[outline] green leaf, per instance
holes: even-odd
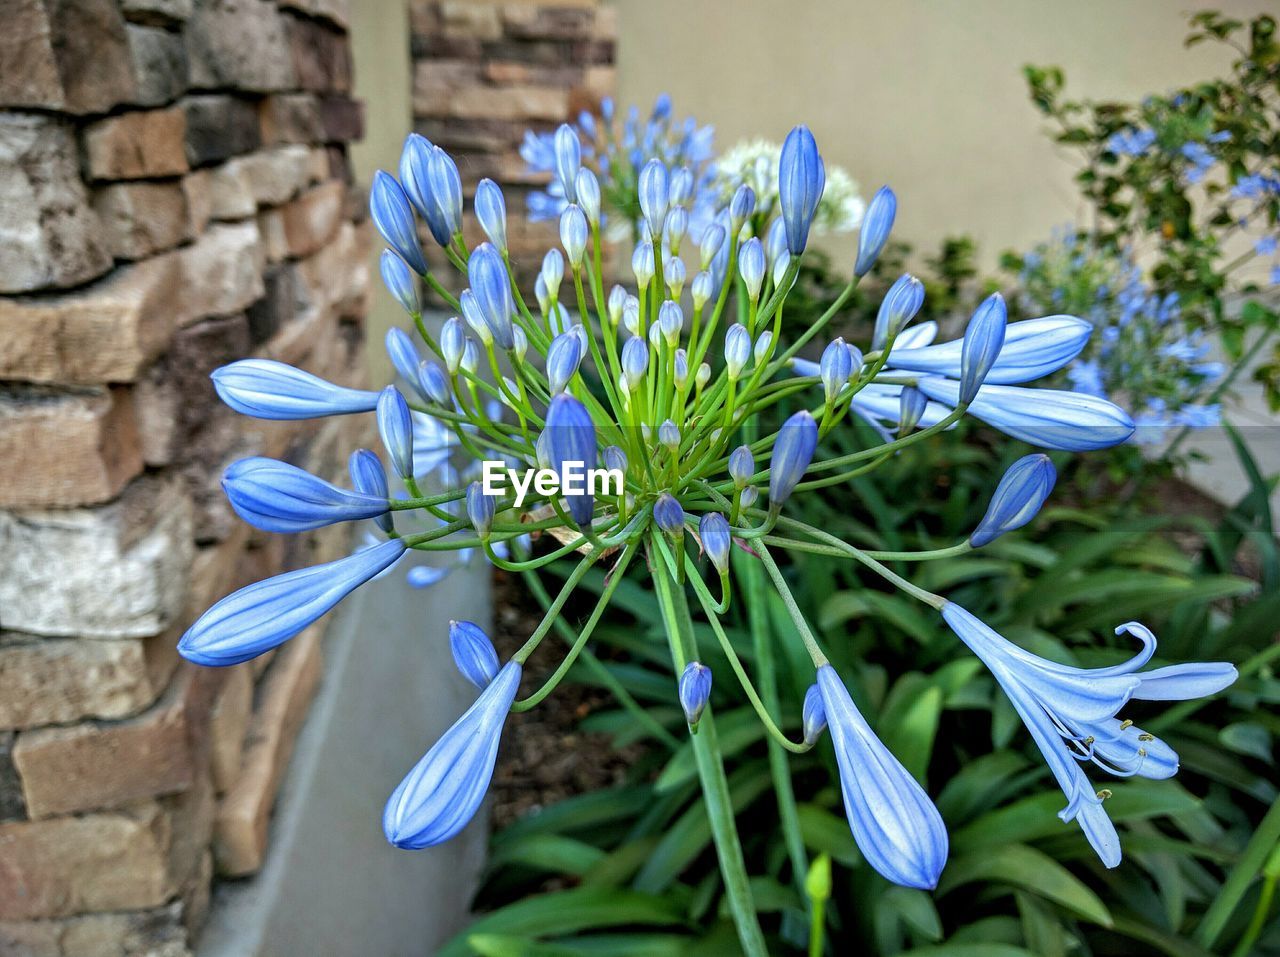
[[[942,689],[927,683],[899,701],[892,701],[884,710],[879,724],[883,729],[883,741],[894,754],[898,755],[903,765],[922,785],[926,783],[926,772],[930,761],[942,711],[943,698]],[[912,676],[909,674],[899,681],[899,686]]]
[[[860,865],[862,858],[857,848],[846,820],[814,804],[800,804],[797,809],[803,838],[806,846],[817,853],[828,853],[834,861],[852,869]]]
[[[985,847],[979,851],[953,859],[943,873],[938,889],[939,897],[967,883],[996,881],[1027,890],[1064,907],[1086,920],[1108,927],[1112,922],[1110,912],[1097,895],[1065,868],[1044,853],[1022,844],[1005,844]]]
[[[766,733],[755,711],[750,706],[721,714],[716,717],[721,756],[727,758],[737,755],[762,738]],[[666,792],[695,779],[697,775],[697,766],[692,740],[686,740],[672,756],[656,781],[654,787],[659,793]]]
[[[531,834],[521,839],[504,843],[496,849],[489,862],[491,868],[513,864],[518,864],[556,873],[580,876],[605,857],[605,852],[590,844],[571,838],[553,834]]]
[[[895,911],[904,924],[921,937],[930,941],[940,941],[944,935],[941,919],[930,895],[922,891],[903,887],[892,887],[880,897],[883,904]]]

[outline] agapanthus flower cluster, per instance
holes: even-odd
[[[671,695],[688,719],[694,748],[707,747],[715,685],[693,642],[689,606],[699,609],[733,667],[720,681],[741,681],[768,734],[793,753],[817,746],[829,731],[850,829],[870,866],[891,881],[914,888],[934,888],[948,856],[947,827],[929,795],[878,737],[791,597],[774,553],[792,549],[853,561],[928,606],[981,658],[1014,703],[1067,797],[1063,818],[1078,820],[1107,865],[1119,862],[1118,840],[1082,768],[1091,762],[1110,774],[1166,777],[1177,769],[1173,751],[1118,716],[1129,699],[1175,700],[1214,693],[1235,676],[1229,665],[1174,665],[1141,672],[1155,650],[1155,637],[1134,622],[1121,627],[1144,642],[1143,654],[1119,666],[1084,669],[1038,658],[1003,638],[959,606],[901,577],[881,563],[967,553],[1031,521],[1053,488],[1055,470],[1046,455],[1033,452],[1008,469],[973,535],[951,547],[920,554],[864,551],[787,515],[790,499],[865,473],[898,450],[938,434],[969,413],[1041,449],[1088,450],[1126,441],[1134,428],[1126,413],[1102,397],[1028,386],[1074,361],[1090,336],[1087,321],[1062,315],[1010,323],[998,294],[979,306],[960,339],[935,345],[933,328],[910,325],[924,302],[921,283],[905,275],[887,292],[870,342],[817,341],[886,246],[898,200],[886,186],[871,200],[858,238],[852,279],[832,308],[792,342],[783,341],[782,315],[824,193],[825,165],[812,134],[802,125],[788,135],[778,161],[778,228],[765,243],[745,229],[756,205],[752,189],[742,184],[708,228],[688,235],[689,179],[660,159],[647,159],[634,178],[645,237],[632,252],[635,287],[605,286],[596,195],[582,189],[581,144],[569,126],[556,133],[552,166],[567,204],[560,215],[561,247],[547,252],[533,299],[524,298],[507,263],[505,203],[496,184],[479,183],[475,210],[488,239],[471,249],[463,242],[457,169],[447,154],[416,136],[408,141],[398,180],[380,172],[371,189],[372,220],[387,243],[382,273],[413,329],[390,341],[401,384],[374,391],[345,389],[283,364],[259,359],[233,363],[213,374],[219,393],[235,409],[264,419],[367,414],[376,425],[383,449],[352,452],[349,489],[267,458],[239,462],[225,476],[226,493],[245,520],[268,530],[287,531],[372,519],[378,542],[340,560],[253,584],[217,602],[180,640],[182,654],[202,664],[225,665],[250,659],[286,641],[410,551],[481,549],[499,567],[527,573],[560,559],[573,565],[546,618],[505,662],[476,624],[452,622],[448,644],[460,674],[479,689],[475,702],[425,753],[390,795],[382,817],[387,840],[402,848],[426,848],[454,837],[476,813],[489,784],[506,715],[541,702],[579,657],[627,569],[643,558],[667,623],[673,665]],[[741,562],[758,563],[780,594],[813,670],[813,685],[798,715],[770,714],[722,625]],[[520,698],[522,673],[583,576],[597,564],[607,570],[599,601],[546,684]],[[444,445],[506,478],[423,488],[418,446],[424,418],[449,436]],[[822,436],[845,425],[851,412],[872,419],[883,431],[883,442],[839,456],[819,456]],[[431,258],[462,273],[469,287],[455,299],[434,275],[418,236],[422,223],[440,248]],[[437,328],[428,325],[418,295],[418,282],[429,283],[457,313]],[[698,762],[706,793],[725,793],[718,759]],[[732,867],[735,846],[712,821],[724,868]],[[527,535],[539,536],[523,559],[500,550]],[[390,495],[387,466],[408,491],[406,499]],[[806,365],[799,353],[810,345],[821,358]]]
[[[755,220],[757,233],[763,236],[778,210],[778,175],[781,145],[764,139],[751,139],[736,144],[717,157],[711,186],[720,205],[728,204],[739,186],[745,184],[751,188],[756,198]],[[842,167],[832,166],[826,170],[826,184],[814,216],[813,227],[815,234],[853,232],[860,225],[866,206],[856,181]]]
[[[638,201],[638,177],[645,164],[656,159],[681,180],[674,187],[690,192],[685,205],[693,221],[700,223],[716,208],[712,191],[714,127],[698,124],[695,118],[675,119],[670,95],[660,94],[645,119],[634,104],[619,121],[612,98],[603,98],[599,112],[581,111],[576,123],[570,126],[580,150],[580,162],[598,181],[602,207],[601,217],[611,238],[634,240],[644,224]],[[557,164],[565,149],[557,144],[558,132],[536,132],[527,130],[519,152],[529,171],[553,177],[545,190],[532,191],[526,199],[530,221],[557,219],[568,205],[576,201],[577,184],[568,182],[561,174]]]
[[[1176,293],[1162,295],[1152,289],[1131,254],[1116,254],[1101,247],[1088,236],[1066,227],[1024,257],[1020,277],[1022,305],[1025,311],[1062,310],[1087,319],[1095,331],[1084,351],[1065,369],[1074,391],[1112,399],[1130,411],[1137,427],[1131,441],[1146,444],[1162,443],[1171,428],[1212,426],[1220,423],[1220,407],[1212,396],[1226,369],[1211,357],[1211,339],[1183,322]]]

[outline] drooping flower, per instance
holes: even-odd
[[[712,685],[712,674],[709,668],[697,661],[691,661],[685,668],[678,683],[678,696],[688,724],[694,731],[708,702]]]
[[[1232,684],[1238,673],[1229,663],[1192,663],[1175,665],[1139,673],[1155,653],[1156,639],[1148,629],[1133,621],[1117,627],[1116,634],[1128,633],[1142,642],[1143,649],[1127,662],[1109,667],[1086,669],[1051,662],[1018,647],[958,605],[948,602],[942,609],[942,618],[991,671],[1029,730],[1069,803],[1058,815],[1064,822],[1076,820],[1106,867],[1115,867],[1122,860],[1118,837],[1098,795],[1080,767],[1086,760],[1113,774],[1157,779],[1171,777],[1178,769],[1178,757],[1167,745],[1129,722],[1118,719],[1116,714],[1130,700],[1185,700],[1212,695]]]
[[[984,546],[1002,535],[1025,525],[1034,518],[1051,492],[1056,481],[1056,472],[1049,457],[1041,453],[1032,453],[1014,462],[1005,473],[995,491],[982,520],[968,539],[975,548]]]
[[[812,416],[807,410],[801,410],[787,419],[779,430],[771,453],[769,497],[772,508],[782,505],[802,478],[812,459],[816,447],[818,435],[817,425]]]
[[[449,628],[449,642],[454,661],[460,673],[479,689],[483,691],[499,672],[500,664],[497,652],[487,634],[475,623],[468,621],[451,621]]]
[[[242,414],[269,420],[295,420],[374,411],[380,393],[343,387],[281,362],[264,359],[247,359],[233,362],[214,371],[210,377],[219,396],[229,407]]]
[[[835,670],[828,664],[817,669],[817,684],[836,755],[847,818],[856,843],[869,864],[886,879],[906,887],[934,889],[947,858],[949,843],[945,825],[939,812],[920,785],[882,743],[861,715]]]
[[[390,843],[403,849],[419,849],[440,844],[457,835],[472,819],[482,802],[491,780],[503,725],[518,690],[522,670],[519,662],[509,661],[497,674],[472,705],[420,760],[390,796],[383,813],[384,834]]]
[[[178,650],[186,658],[198,664],[213,666],[234,665],[258,656],[291,638],[329,611],[352,591],[394,564],[407,548],[401,539],[391,539],[332,562],[288,572],[247,586],[217,602],[192,625],[179,641]]]
[[[478,481],[470,483],[467,488],[465,498],[465,505],[468,518],[481,540],[487,540],[489,536],[495,514],[495,503],[492,496],[485,494],[482,484]]]
[[[732,541],[730,527],[723,515],[717,512],[708,512],[701,517],[699,525],[699,534],[703,549],[714,567],[723,575],[728,569],[729,555]]]
[[[255,527],[270,532],[289,533],[315,529],[339,522],[384,517],[389,507],[385,493],[380,497],[340,488],[291,464],[267,457],[250,457],[234,462],[224,473],[222,486],[233,508],[241,518]]]

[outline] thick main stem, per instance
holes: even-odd
[[[754,907],[710,706],[701,717],[697,734],[690,736],[718,859],[731,911],[744,954],[748,957],[768,957],[768,952]],[[683,672],[686,666],[697,655],[692,623],[684,590],[674,579],[652,544],[649,557],[654,576],[655,588],[677,676]]]

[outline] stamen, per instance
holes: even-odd
[[[1100,800],[1104,801],[1112,797],[1113,792],[1109,789],[1102,789],[1096,792],[1096,797]]]

